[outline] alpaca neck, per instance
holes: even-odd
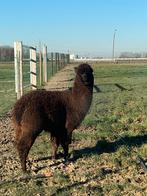
[[[74,83],[72,91],[73,102],[78,104],[74,104],[77,108],[75,109],[79,110],[80,113],[84,113],[82,114],[85,115],[89,109],[90,105],[91,105],[93,88],[90,86],[85,86],[81,80],[80,77],[77,76]]]
[[[81,80],[80,81],[80,77],[76,76],[76,78],[70,95],[69,108],[68,120],[67,121],[66,126],[68,130],[72,131],[79,126],[82,121],[84,118],[90,107],[92,99],[92,92],[93,86],[85,86]],[[93,85],[92,83],[91,85]]]
[[[79,97],[89,95],[90,96],[91,95],[92,97],[93,87],[91,86],[85,86],[81,80],[79,76],[77,76],[74,82],[73,88],[72,89],[72,93],[75,99],[79,99]],[[87,99],[89,98],[88,96]]]

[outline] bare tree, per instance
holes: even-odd
[[[119,57],[120,58],[141,58],[141,53],[125,52],[122,52]]]
[[[14,59],[14,48],[7,46],[1,46],[0,49],[0,61],[13,61]]]

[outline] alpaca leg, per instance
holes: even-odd
[[[23,139],[23,135],[22,130],[20,126],[16,126],[15,133],[15,145],[17,149],[19,156],[21,164],[21,166],[24,173],[26,170],[26,153],[25,148],[26,150],[25,145],[26,145],[25,143],[25,139]]]
[[[57,157],[57,152],[59,145],[59,140],[55,137],[52,136],[51,138],[52,144],[52,159],[56,159]]]
[[[27,155],[26,151],[22,148],[20,150],[20,145],[18,148],[19,156],[21,164],[21,167],[24,173],[26,172],[26,159]]]
[[[64,151],[64,159],[67,160],[68,158],[68,154],[69,156],[68,151],[68,144],[64,143],[61,143],[62,147]]]
[[[21,160],[21,165],[23,172],[26,172],[26,160],[30,149],[34,142],[36,138],[37,137],[33,137],[35,136],[28,134],[27,136],[25,133],[25,136],[22,136],[17,143],[17,149],[19,154],[20,162]]]

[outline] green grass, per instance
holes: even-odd
[[[2,115],[6,113],[10,108],[15,101],[16,100],[15,89],[15,80],[14,67],[13,63],[3,63],[5,64],[0,64],[0,115]]]
[[[94,71],[96,89],[94,87],[93,100],[92,105],[88,114],[82,124],[80,129],[74,132],[73,137],[73,143],[69,151],[73,154],[73,161],[65,166],[61,159],[52,164],[51,160],[45,160],[41,162],[33,163],[33,167],[38,168],[43,165],[44,167],[37,172],[40,173],[45,172],[46,169],[52,171],[53,175],[45,179],[41,179],[29,180],[25,182],[20,182],[3,185],[1,193],[3,194],[9,188],[12,195],[75,195],[107,195],[111,196],[120,195],[147,195],[146,175],[141,167],[136,161],[137,155],[141,155],[145,159],[147,159],[147,76],[147,64],[111,64],[107,65],[103,64],[93,65]],[[48,134],[42,134],[37,140],[30,152],[30,157],[32,160],[34,156],[41,157],[45,157],[50,156],[50,145],[48,142]],[[120,85],[125,90],[121,90]]]

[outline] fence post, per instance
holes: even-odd
[[[47,73],[47,47],[45,44],[43,47],[43,81],[46,82],[47,82],[48,78]]]
[[[71,63],[70,62],[70,55],[69,54],[65,55],[67,56],[67,64]]]
[[[62,54],[60,52],[60,70],[62,67]]]
[[[65,58],[65,54],[63,54],[63,67],[65,67],[66,63]]]
[[[40,49],[39,54],[39,74],[40,78],[39,76],[40,80],[39,78],[40,82],[40,87],[42,84],[42,54]]]
[[[57,56],[58,69],[59,71],[60,69],[60,57],[59,52]]]
[[[60,70],[60,62],[59,57],[59,53],[57,53],[57,58],[58,70]]]
[[[23,94],[23,82],[22,67],[22,61],[23,63],[22,58],[22,42],[14,42],[14,55],[15,71],[15,90],[17,94],[17,99],[19,99]]]
[[[56,69],[56,73],[58,70],[58,60],[57,62],[58,57],[58,53],[55,53],[55,61]]]
[[[32,90],[36,90],[37,88],[37,79],[36,64],[36,48],[32,47],[30,47],[30,81]]]
[[[52,73],[52,77],[54,73],[54,65],[53,67],[54,63],[53,60],[54,62],[53,56],[54,56],[52,52],[51,55],[51,61]]]

